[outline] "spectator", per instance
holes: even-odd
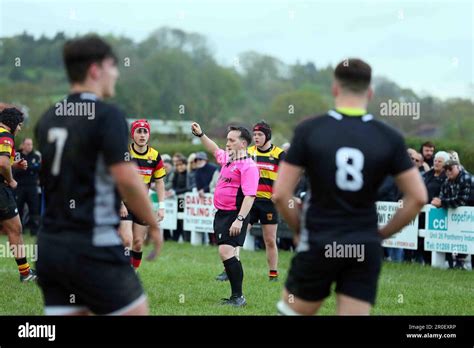
[[[169,154],[164,154],[163,153],[162,158],[167,175],[164,177],[165,189],[165,198],[168,198],[174,196],[173,187],[174,168],[173,164],[172,159]],[[170,239],[171,237],[171,231],[167,229],[163,229],[163,236],[165,241]]]
[[[430,169],[426,163],[424,163],[422,155],[415,150],[411,148],[410,147],[407,151],[414,166],[418,168],[421,174]]]
[[[396,185],[393,176],[387,176],[382,183],[378,190],[377,195],[377,201],[393,202],[397,202],[401,198],[401,194]],[[384,251],[389,260],[395,262],[402,262],[404,258],[404,249],[400,248],[393,248],[385,247]]]
[[[462,206],[474,206],[474,196],[473,179],[472,175],[463,169],[461,169],[458,161],[450,159],[444,163],[444,167],[447,178],[441,186],[439,197],[432,198],[431,204],[437,207],[450,208],[456,208]],[[458,254],[456,258],[456,264],[454,268],[465,269],[465,262],[466,254]],[[450,269],[452,266],[452,262],[450,262]],[[449,263],[449,255],[447,255]]]
[[[23,226],[28,223],[31,235],[36,235],[39,227],[39,208],[40,204],[39,187],[39,173],[41,162],[41,158],[38,152],[33,150],[33,142],[31,138],[25,138],[21,146],[21,151],[19,152],[21,159],[27,161],[27,170],[20,169],[14,170],[13,175],[18,184],[16,191],[15,189],[18,211]],[[28,222],[24,220],[24,209],[26,203],[29,217]]]
[[[444,165],[450,158],[449,154],[444,151],[438,151],[434,157],[434,163],[433,168],[428,171],[429,172],[424,173],[423,178],[428,191],[428,201],[431,202],[435,197],[439,197],[440,193],[441,186],[446,179],[446,175],[444,169]]]
[[[196,155],[195,153],[191,153],[188,157],[187,162],[187,185],[189,189],[193,191],[197,188],[196,183],[195,175],[196,171],[196,165],[195,158],[196,160]]]
[[[173,164],[172,159],[168,154],[164,154],[160,157],[162,157],[163,163],[167,174],[164,179],[165,187],[165,196],[167,197],[169,196],[168,192],[172,189],[172,184],[174,172],[174,168]]]
[[[444,151],[438,151],[434,157],[434,164],[432,169],[423,174],[423,179],[428,192],[428,202],[431,202],[435,197],[439,197],[440,193],[441,186],[446,179],[446,176],[444,170],[444,163],[450,159],[450,157],[448,153]],[[425,251],[424,248],[424,237],[418,237],[418,248],[415,255],[415,261],[419,263],[431,264],[431,252]],[[420,218],[419,223],[419,229],[425,229],[424,220],[423,218]]]
[[[204,194],[210,192],[210,184],[212,180],[214,174],[218,168],[217,166],[208,162],[208,155],[204,152],[196,152],[195,163],[196,168],[195,175],[196,187],[198,191],[200,196],[204,196]],[[214,233],[208,233],[209,241],[211,245],[217,245],[217,241],[216,237]]]
[[[428,141],[424,143],[423,143],[420,148],[420,152],[423,158],[424,162],[426,162],[431,169],[433,166],[435,146],[432,142]]]
[[[211,192],[209,186],[212,179],[214,172],[219,168],[213,164],[208,162],[208,155],[204,152],[197,152],[194,160],[196,169],[195,174],[196,187],[200,195]]]
[[[178,213],[184,212],[184,198],[181,196],[185,193],[190,191],[190,188],[188,187],[187,172],[187,163],[186,158],[183,157],[175,162],[176,163],[175,172],[173,179],[172,186],[172,191],[174,195],[178,196]],[[174,241],[178,241],[180,236],[183,235],[183,240],[189,242],[190,240],[190,232],[183,230],[183,220],[178,218],[177,224],[177,228],[174,232],[172,238]]]

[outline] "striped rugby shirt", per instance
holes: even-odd
[[[162,159],[158,151],[148,145],[147,151],[143,153],[140,153],[135,150],[133,144],[129,144],[129,152],[133,160],[138,166],[138,172],[142,177],[145,184],[149,185],[152,178],[159,179],[165,177],[166,173]]]
[[[285,153],[282,149],[272,144],[268,150],[264,151],[259,150],[255,145],[248,148],[247,150],[251,158],[257,163],[257,167],[259,168],[260,176],[257,194],[257,199],[271,199],[273,189],[273,185],[277,177],[279,165],[284,159]]]

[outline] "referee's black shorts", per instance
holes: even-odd
[[[88,310],[98,315],[111,314],[120,314],[130,309],[146,299],[139,279],[130,265],[130,257],[126,255],[122,245],[103,247],[96,247],[84,242],[84,237],[78,238],[77,233],[61,232],[56,235],[52,235],[44,231],[40,231],[38,242],[38,258],[37,263],[38,283],[42,290],[45,304],[45,313],[49,315],[64,315],[84,310]]]
[[[355,250],[359,244],[359,250],[363,250],[362,257],[345,255],[341,257],[328,253],[329,246],[333,248],[334,244],[331,243],[312,245],[309,250],[297,253],[292,260],[286,284],[286,288],[290,294],[307,301],[315,302],[320,301],[329,296],[332,283],[336,283],[335,293],[343,294],[372,304],[375,303],[378,279],[382,264],[383,252],[380,242],[375,241],[366,243],[350,244],[350,249]],[[347,242],[340,244],[347,246]]]
[[[243,222],[240,234],[236,236],[231,236],[229,231],[233,223],[236,219],[239,213],[238,210],[227,211],[223,210],[217,210],[214,220],[213,224],[214,232],[216,236],[218,245],[226,244],[235,247],[239,246],[243,246],[246,237],[247,229],[249,222],[249,216],[247,216]]]
[[[0,185],[0,221],[8,220],[18,215],[18,211],[16,202],[15,197],[11,188],[2,183]]]

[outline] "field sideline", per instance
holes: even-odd
[[[280,296],[289,263],[293,254],[289,252],[280,252],[280,281],[276,283],[267,281],[266,257],[264,252],[241,251],[241,256],[245,273],[243,290],[249,304],[244,308],[229,308],[219,305],[219,300],[230,295],[230,288],[228,282],[217,282],[213,278],[224,269],[217,255],[217,248],[208,246],[194,246],[166,241],[160,258],[154,262],[143,261],[139,272],[149,299],[152,315],[276,315],[275,305]],[[440,270],[413,264],[400,264],[384,263],[382,274],[379,282],[378,301],[371,314],[380,315],[474,315],[474,303],[471,299],[474,286],[474,272],[454,270]],[[42,297],[39,288],[34,284],[20,284],[16,265],[13,259],[0,254],[0,315],[42,315]],[[334,293],[323,306],[320,314],[327,315],[335,314],[335,298]],[[6,236],[2,235],[0,241],[4,250],[7,241]],[[26,243],[31,243],[35,240],[26,236]],[[146,256],[151,247],[147,247],[144,254]]]

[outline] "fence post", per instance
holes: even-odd
[[[194,231],[191,231],[191,237],[190,241],[191,245],[202,245],[203,243],[203,233]]]
[[[250,230],[248,231],[247,232],[246,239],[245,239],[243,247],[244,250],[255,251],[255,237],[252,235]]]

